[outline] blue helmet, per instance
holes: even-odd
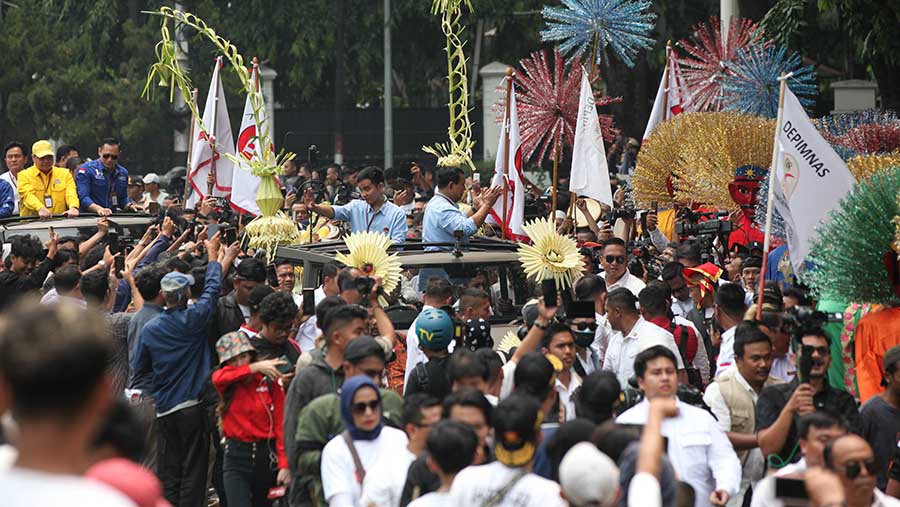
[[[438,351],[446,350],[455,336],[455,326],[452,318],[446,311],[434,308],[429,308],[422,312],[416,319],[415,332],[421,346],[429,350]]]

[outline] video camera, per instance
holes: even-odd
[[[619,219],[634,219],[637,214],[637,210],[630,206],[619,208],[615,208],[603,216],[602,220],[612,225]]]
[[[695,238],[701,252],[701,262],[710,262],[714,260],[714,241],[719,237],[722,244],[727,244],[727,239],[733,229],[733,224],[728,218],[728,213],[723,211],[715,212],[695,212],[685,208],[680,214],[681,221],[676,223],[676,234],[683,239],[688,238]]]

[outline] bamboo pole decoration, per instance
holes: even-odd
[[[668,39],[666,49],[666,61],[664,71],[664,76],[663,80],[664,84],[663,107],[663,121],[664,121],[670,118],[668,103],[669,79],[671,55],[672,51],[672,41]]]
[[[767,198],[767,203],[766,220],[763,251],[763,256],[758,289],[756,319],[761,321],[762,313],[766,272],[771,236],[771,229],[774,199],[774,189],[777,179],[773,176],[770,181]],[[773,151],[770,169],[770,175],[775,176],[776,167],[778,162],[779,148],[778,133],[781,127],[783,112],[785,89],[787,80],[793,73],[782,74],[780,78],[780,86],[779,99],[776,122],[775,135],[773,146]]]
[[[561,140],[558,140],[554,146],[553,174],[552,179],[552,200],[551,198],[552,206],[550,216],[551,220],[555,220],[555,215],[557,208],[558,186],[558,179],[559,163],[561,147]]]
[[[192,170],[192,156],[195,132],[194,127],[196,123],[192,115],[190,122],[188,144],[185,180],[183,198],[182,202],[186,205],[189,196],[190,186],[190,177]],[[195,105],[198,98],[198,89],[194,88],[190,99],[193,105]]]
[[[503,156],[503,178],[502,197],[503,201],[502,208],[503,215],[501,220],[502,234],[502,239],[507,239],[509,226],[508,213],[508,191],[509,187],[508,182],[509,167],[510,135],[511,126],[510,124],[511,112],[510,107],[511,101],[512,81],[514,73],[512,68],[508,67],[506,71],[506,107],[504,123],[504,134],[505,138]]]

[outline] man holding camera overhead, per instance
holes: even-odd
[[[361,198],[341,206],[315,203],[315,197],[311,187],[307,189],[304,195],[304,201],[310,213],[316,213],[325,217],[345,221],[350,223],[351,232],[377,232],[389,236],[394,244],[401,244],[405,242],[407,230],[406,215],[402,209],[390,202],[384,194],[384,175],[381,169],[371,166],[362,170],[357,177],[357,183]]]
[[[794,337],[794,345],[798,376],[790,383],[768,386],[761,391],[756,407],[756,429],[759,446],[771,464],[777,467],[798,461],[801,457],[797,431],[797,418],[820,410],[847,419],[851,431],[858,431],[859,423],[858,409],[854,398],[848,393],[831,387],[827,382],[826,373],[831,363],[830,340],[818,323],[805,323]]]

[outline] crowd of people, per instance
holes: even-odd
[[[99,215],[97,232],[90,237],[12,236],[0,276],[0,409],[3,416],[0,462],[0,505],[199,506],[562,506],[777,506],[900,506],[900,346],[883,353],[880,390],[862,400],[828,375],[843,345],[829,329],[829,315],[809,311],[809,295],[792,279],[761,283],[761,246],[750,242],[712,252],[702,239],[677,238],[655,210],[613,221],[590,216],[581,226],[563,213],[557,226],[576,235],[585,262],[583,275],[553,299],[532,280],[514,332],[502,339],[489,335],[503,302],[496,272],[449,273],[440,267],[406,271],[396,292],[385,293],[382,279],[350,266],[325,264],[314,291],[303,292],[294,265],[281,258],[269,263],[210,226],[234,220],[210,198],[189,209],[160,190],[155,174],[139,180],[118,164],[118,141],[102,140],[96,160],[82,163],[74,149],[37,141],[30,152],[34,165],[25,170],[25,146],[11,142],[4,151],[7,172],[0,176],[0,211],[44,217],[88,211]],[[428,250],[448,250],[478,234],[493,234],[485,221],[501,190],[481,187],[457,167],[395,170],[316,168],[288,161],[284,172],[285,209],[302,228],[324,221],[341,222],[349,232],[381,232],[398,244],[421,238]],[[107,215],[128,209],[149,211],[150,201],[160,206],[160,221],[126,251],[110,250]],[[401,328],[386,310],[397,303],[416,310],[410,328]],[[618,208],[627,208],[624,179],[617,194]]]

